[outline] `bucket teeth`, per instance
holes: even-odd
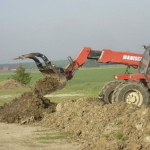
[[[59,89],[63,88],[66,84],[66,77],[64,73],[64,69],[62,68],[57,67],[51,64],[51,63],[46,56],[40,53],[30,53],[28,54],[19,56],[19,57],[13,59],[13,60],[22,59],[23,59],[27,58],[32,59],[34,60],[40,72],[44,75],[49,75],[55,77],[59,77],[60,82],[59,87],[60,87]],[[45,65],[44,67],[43,65],[39,60],[37,57],[39,57],[44,61]]]
[[[30,53],[28,54],[19,56],[19,57],[12,59],[14,60],[21,59],[30,58],[28,59],[33,59],[34,61],[38,60],[36,61],[41,62],[35,57],[41,57],[39,58],[43,59],[43,60],[47,66],[48,65],[50,64],[51,66],[51,63],[46,56],[40,53]]]
[[[28,54],[19,56],[19,57],[12,59],[14,60],[21,59],[30,58],[28,59],[33,59],[34,60],[36,64],[40,71],[40,69],[52,68],[50,67],[52,66],[51,63],[46,56],[40,53],[30,53]],[[43,59],[44,62],[46,66],[42,66],[42,64],[37,57],[41,57],[39,58]]]

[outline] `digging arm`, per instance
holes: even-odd
[[[93,59],[97,61],[99,63],[106,63],[123,64],[128,66],[132,66],[134,68],[138,68],[139,64],[140,59],[141,61],[142,55],[142,54],[133,53],[127,52],[120,52],[112,51],[108,49],[104,49],[101,51],[93,50],[92,51],[90,47],[84,47],[79,53],[75,59],[73,61],[71,57],[68,57],[68,58],[70,62],[65,68],[57,67],[51,64],[51,63],[46,56],[40,53],[31,53],[24,55],[22,55],[14,59],[22,59],[26,58],[33,59],[35,62],[40,72],[44,74],[45,75],[60,75],[67,80],[69,80],[73,78],[75,72],[78,68],[83,66],[87,59]],[[39,61],[38,57],[39,57],[44,60],[45,66]]]
[[[97,61],[99,63],[121,64],[129,66],[131,66],[136,69],[139,65],[139,63],[142,57],[142,54],[133,53],[127,52],[121,52],[113,51],[108,49],[104,49],[101,51],[91,50],[91,48],[89,47],[84,47],[80,52],[77,57],[73,60],[72,60],[70,56],[69,59],[70,63],[65,67],[64,72],[67,79],[68,80],[72,79],[72,78],[74,75],[75,71],[85,63],[87,59],[93,59]]]

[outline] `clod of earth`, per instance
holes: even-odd
[[[46,76],[44,77],[43,77],[37,80],[35,85],[32,89],[32,93],[36,94],[34,95],[39,95],[44,96],[44,95],[52,93],[54,91],[56,91],[59,85],[59,78],[57,77]]]

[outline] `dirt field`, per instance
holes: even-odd
[[[66,149],[93,150],[150,150],[150,108],[145,106],[139,107],[122,102],[115,103],[111,104],[105,104],[101,101],[91,98],[82,98],[78,101],[74,99],[65,100],[59,103],[60,104],[51,103],[50,100],[44,97],[43,96],[52,92],[55,91],[58,85],[58,78],[54,79],[50,77],[40,78],[35,86],[30,91],[23,94],[19,97],[15,99],[10,103],[0,107],[0,121],[7,123],[15,123],[23,125],[21,126],[15,125],[1,124],[2,135],[0,141],[0,143],[5,143],[0,145],[0,148],[4,149],[7,148],[6,146],[17,148],[18,143],[24,148],[29,149],[34,147],[34,149],[49,149],[49,146],[54,149],[56,144],[56,150],[58,147],[58,145],[63,145],[58,149]],[[71,142],[68,146],[68,141],[64,140],[67,136],[70,140],[73,139],[77,142],[75,144]],[[55,136],[59,133],[51,132],[56,130],[63,133],[67,133],[67,135]],[[44,139],[44,143],[41,144],[41,139]],[[50,145],[46,146],[45,144],[49,143]],[[6,140],[9,144],[5,144]],[[32,125],[32,127],[25,125]],[[42,134],[45,134],[44,138]],[[7,141],[7,135],[9,140]],[[38,139],[37,135],[40,136]],[[12,141],[14,143],[11,145]],[[52,137],[56,137],[53,139]]]
[[[42,150],[75,150],[79,149],[79,147],[78,143],[74,142],[70,142],[69,140],[64,137],[60,138],[51,138],[54,137],[60,134],[59,132],[53,130],[53,131],[48,128],[44,127],[36,126],[37,125],[32,126],[24,125],[12,124],[0,123],[0,134],[1,132],[0,141],[0,150]],[[42,138],[47,136],[45,135],[49,135],[49,138],[44,138],[46,139]]]

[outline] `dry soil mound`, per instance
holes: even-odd
[[[12,79],[9,79],[9,80],[1,82],[0,85],[0,89],[12,89],[21,88],[30,87],[26,85]]]
[[[5,105],[0,107],[0,121],[12,123],[15,122],[20,123],[33,122],[39,120],[41,120],[46,112],[49,113],[54,112],[55,110],[56,104],[50,102],[50,100],[44,97],[43,96],[48,93],[48,94],[56,90],[58,85],[58,80],[57,78],[53,78],[49,76],[47,76],[39,79],[34,87],[32,87],[31,92],[26,92],[19,97],[14,99],[11,103]]]
[[[110,104],[105,104],[102,102],[90,99],[82,99],[78,101],[72,100],[64,101],[58,104],[56,108],[57,112],[51,114],[47,114],[42,121],[43,124],[55,128],[68,132],[73,132],[76,137],[79,137],[79,141],[83,144],[81,149],[88,150],[150,150],[150,108],[143,107],[139,108],[137,107],[123,102]]]
[[[10,103],[0,107],[0,121],[8,122],[27,123],[42,120],[41,124],[57,129],[68,132],[72,132],[79,142],[81,142],[83,150],[150,150],[150,108],[146,108],[145,106],[140,107],[140,108],[123,102],[110,104],[104,104],[103,102],[89,98],[81,99],[77,101],[75,100],[69,100],[63,101],[56,106],[56,104],[50,102],[49,99],[42,97],[46,94],[48,94],[56,90],[59,82],[57,78],[48,77],[44,77],[39,79],[36,84],[31,90],[31,92],[27,92],[16,98]]]

